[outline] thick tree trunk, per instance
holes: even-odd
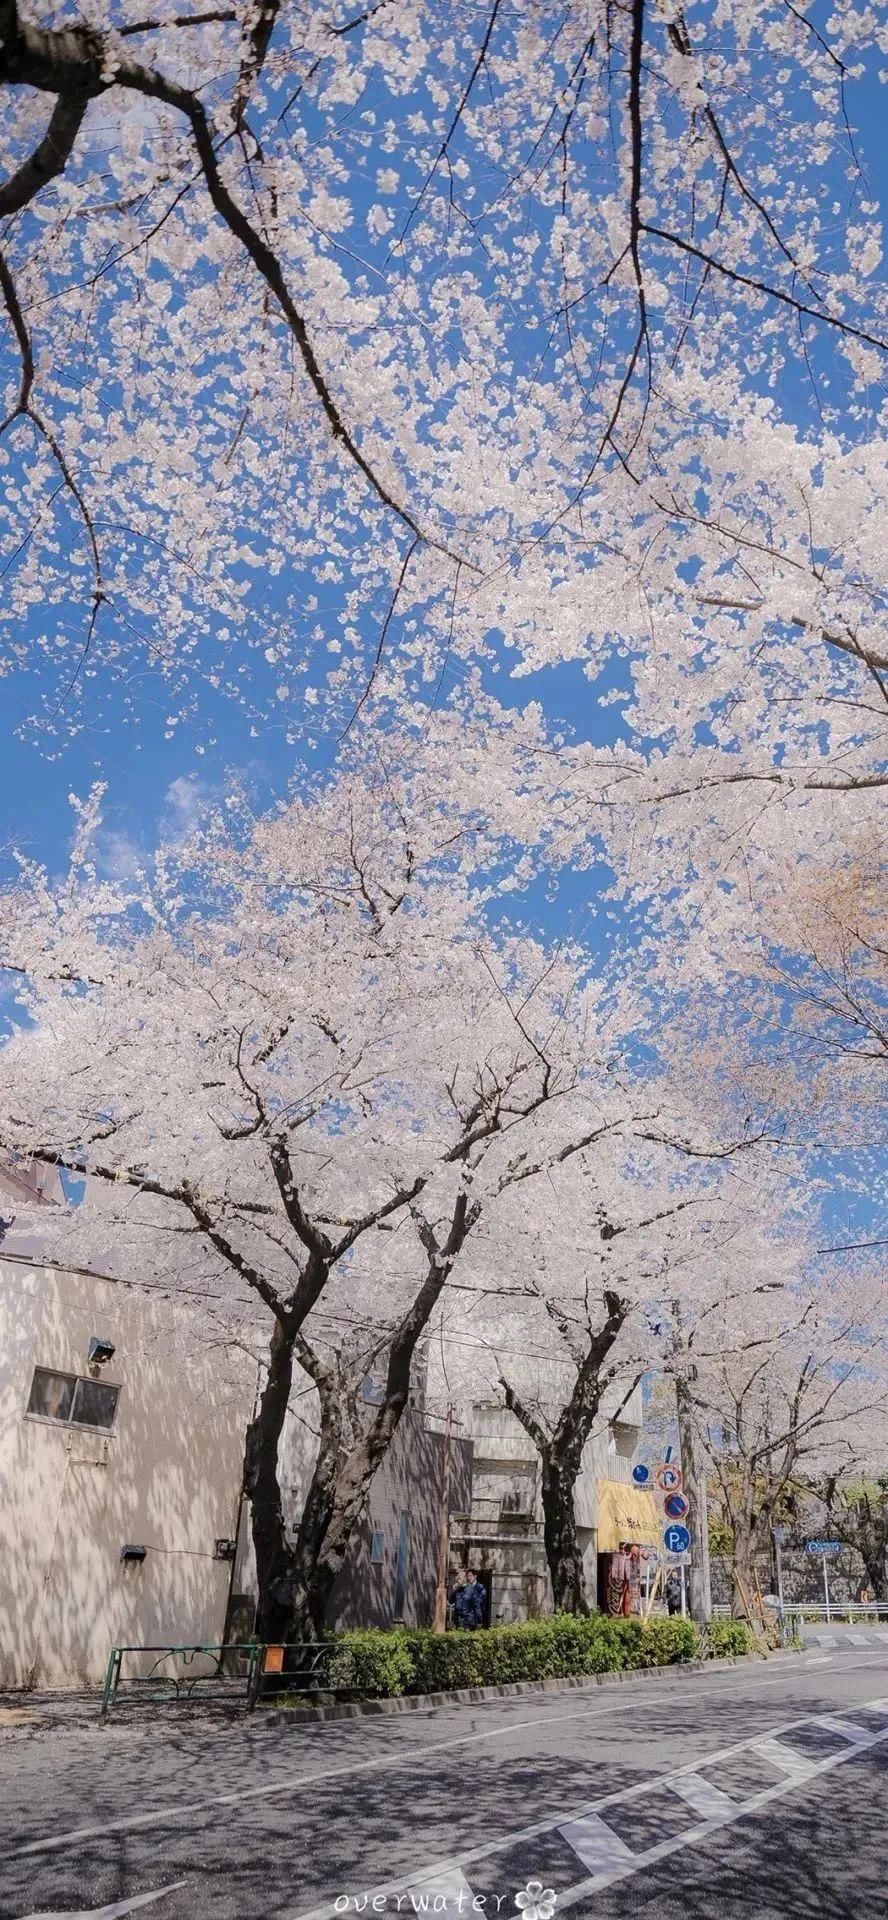
[[[733,1516],[734,1543],[731,1570],[731,1611],[733,1617],[748,1620],[751,1625],[757,1624],[755,1557],[755,1529],[746,1514]]]
[[[301,1319],[277,1320],[271,1346],[268,1380],[248,1435],[244,1486],[251,1500],[259,1592],[258,1627],[261,1638],[281,1644],[319,1639],[325,1634],[331,1596],[356,1524],[364,1510],[371,1481],[388,1449],[408,1401],[412,1362],[417,1344],[466,1236],[481,1213],[462,1188],[456,1198],[447,1240],[440,1246],[432,1229],[422,1222],[419,1234],[428,1255],[427,1273],[390,1344],[384,1400],[363,1428],[358,1382],[345,1378],[340,1362],[323,1363],[303,1335]],[[295,1541],[286,1540],[278,1473],[278,1447],[290,1393],[294,1347],[300,1364],[315,1382],[321,1409],[319,1447]]]
[[[322,1638],[327,1628],[330,1600],[355,1529],[365,1509],[371,1483],[391,1443],[407,1401],[406,1389],[379,1408],[366,1433],[344,1454],[338,1439],[334,1445],[331,1428],[338,1423],[339,1396],[330,1408],[326,1391],[322,1395],[321,1442],[290,1563],[291,1618],[289,1630],[292,1638]]]
[[[576,1469],[548,1452],[542,1456],[541,1494],[544,1518],[544,1541],[556,1612],[587,1614],[589,1610],[583,1561],[577,1535],[574,1499]]]
[[[856,1538],[850,1543],[856,1546],[863,1560],[867,1578],[874,1599],[883,1603],[888,1597],[888,1575],[886,1575],[886,1544],[884,1535],[876,1532],[871,1523],[870,1526],[862,1525]]]
[[[291,1612],[289,1592],[290,1557],[286,1538],[278,1472],[279,1446],[291,1390],[293,1362],[293,1335],[281,1320],[276,1318],[271,1340],[267,1378],[254,1419],[248,1429],[245,1448],[244,1487],[251,1504],[251,1521],[258,1587],[257,1632],[264,1642],[278,1642],[285,1638]]]

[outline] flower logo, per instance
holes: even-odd
[[[542,1882],[537,1880],[529,1880],[525,1889],[515,1894],[515,1904],[521,1911],[524,1920],[551,1920],[554,1913],[557,1895],[552,1888],[544,1888]]]

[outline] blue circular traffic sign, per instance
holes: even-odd
[[[668,1553],[678,1555],[686,1553],[690,1549],[691,1535],[687,1527],[678,1523],[673,1523],[665,1528],[663,1536],[664,1547]]]
[[[680,1492],[668,1493],[664,1499],[664,1511],[669,1520],[682,1521],[689,1512],[689,1502],[686,1496]]]
[[[640,1486],[646,1485],[650,1478],[650,1471],[649,1467],[641,1463],[637,1463],[632,1470],[632,1478],[635,1483]]]

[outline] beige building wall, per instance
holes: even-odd
[[[112,1645],[219,1641],[223,1632],[232,1566],[213,1557],[215,1540],[236,1534],[245,1429],[252,1410],[256,1371],[246,1355],[201,1345],[194,1316],[138,1289],[90,1274],[66,1272],[11,1257],[0,1257],[0,1687],[78,1687],[101,1681]],[[116,1352],[94,1377],[120,1388],[113,1428],[108,1433],[27,1413],[35,1367],[89,1378],[88,1349],[92,1335],[112,1342]],[[142,1564],[121,1562],[121,1548],[129,1543],[147,1548]]]

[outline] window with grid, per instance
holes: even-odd
[[[53,1422],[108,1431],[113,1428],[120,1388],[97,1380],[36,1368],[34,1373],[27,1410],[29,1415]]]

